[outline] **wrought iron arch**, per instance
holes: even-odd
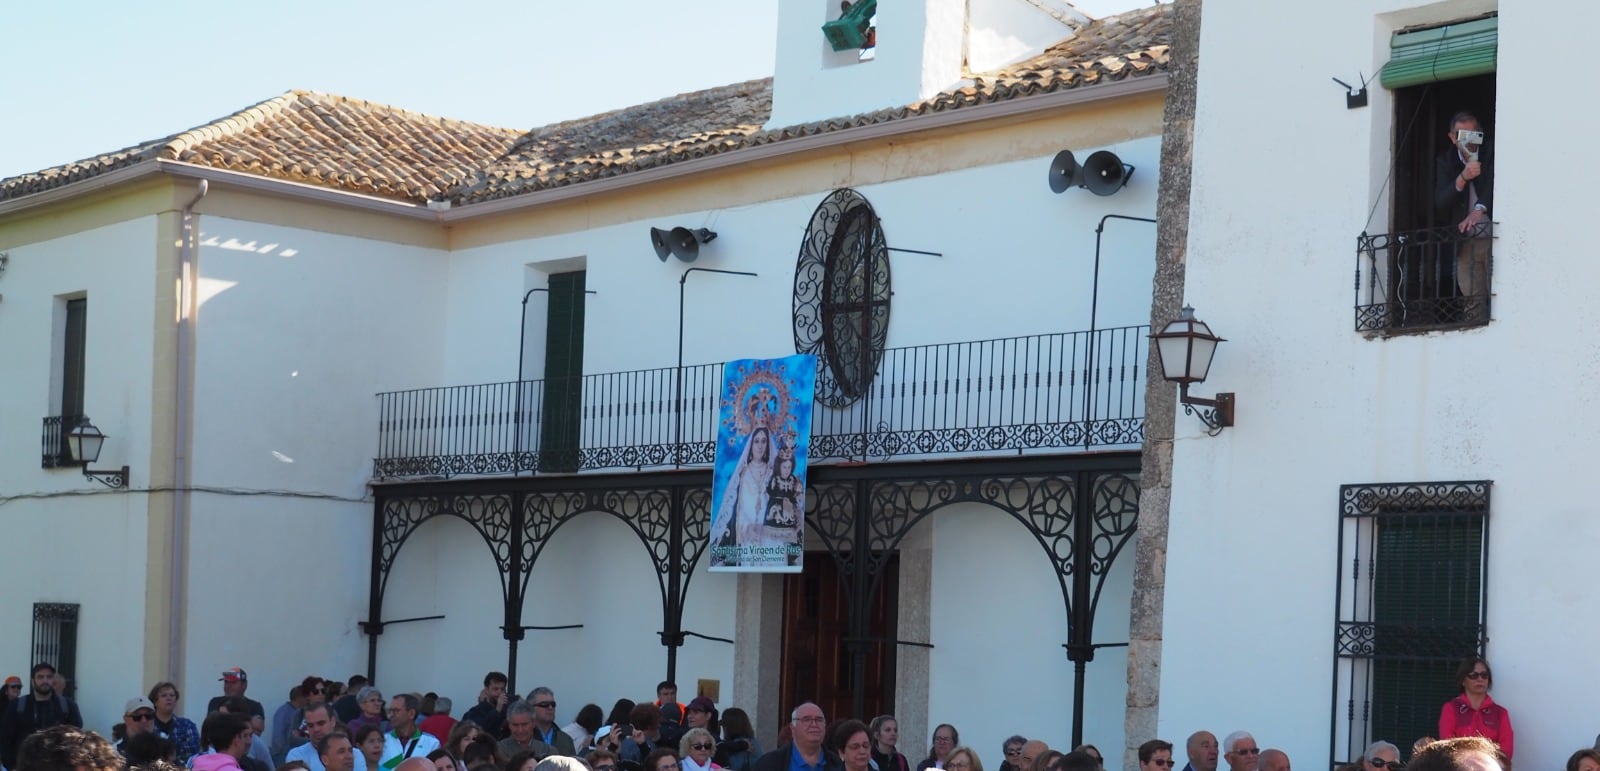
[[[382,499],[381,520],[378,535],[377,595],[380,602],[386,591],[387,583],[400,550],[422,524],[443,517],[452,517],[462,520],[482,537],[496,563],[501,579],[502,597],[508,596],[513,524],[511,497],[501,494],[451,495]],[[473,502],[492,502],[500,505],[476,507]]]
[[[620,520],[637,536],[652,560],[663,600],[667,594],[666,579],[671,555],[669,542],[671,493],[668,489],[575,490],[523,493],[528,535],[524,543],[524,570],[521,580],[521,594],[525,597],[528,583],[539,556],[558,530],[564,525],[585,514],[605,514]]]
[[[938,476],[922,479],[812,481],[807,493],[807,524],[838,565],[852,605],[849,615],[852,639],[864,640],[867,624],[865,610],[881,587],[884,569],[895,550],[918,524],[949,506],[970,502],[998,509],[1025,526],[1048,556],[1057,576],[1068,618],[1067,654],[1075,666],[1074,742],[1081,743],[1085,664],[1094,658],[1093,619],[1104,584],[1114,561],[1137,530],[1138,493],[1137,472],[1083,470],[1064,473],[1009,473]],[[865,659],[865,645],[854,645],[850,649],[853,682],[859,682]]]

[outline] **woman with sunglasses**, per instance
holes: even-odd
[[[1172,754],[1173,747],[1171,743],[1158,739],[1152,739],[1140,745],[1138,749],[1138,756],[1141,771],[1170,771],[1174,765]]]
[[[712,761],[712,755],[716,748],[717,742],[708,729],[697,727],[686,731],[680,741],[681,767],[682,771],[721,771],[722,767]]]
[[[1513,757],[1514,743],[1514,732],[1509,712],[1488,695],[1492,684],[1492,671],[1483,657],[1472,657],[1463,661],[1457,672],[1457,681],[1462,693],[1442,706],[1439,722],[1439,740],[1477,735],[1496,743],[1509,759]]]
[[[1356,765],[1357,771],[1400,771],[1403,767],[1398,760],[1399,751],[1395,744],[1380,740],[1374,742],[1367,747]]]

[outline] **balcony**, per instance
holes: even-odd
[[[43,418],[42,444],[42,468],[54,468],[80,465],[72,459],[66,438],[66,434],[84,422],[85,415],[64,415]]]
[[[1452,226],[1373,235],[1363,234],[1358,239],[1355,316],[1356,331],[1395,334],[1487,325],[1490,319],[1492,251],[1494,223],[1486,223],[1465,234]]]
[[[965,456],[1139,448],[1143,439],[1143,394],[1149,327],[1132,327],[887,349],[869,389],[859,401],[842,408],[813,405],[810,455],[812,464]],[[382,479],[710,466],[713,459],[723,364],[688,365],[682,369],[681,436],[674,407],[679,371],[672,367],[554,379],[507,382],[380,393],[378,451],[373,474]]]

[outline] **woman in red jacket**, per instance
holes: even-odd
[[[1457,672],[1457,678],[1461,694],[1443,705],[1439,721],[1439,740],[1470,736],[1480,736],[1498,744],[1509,759],[1513,756],[1514,732],[1509,712],[1490,697],[1488,692],[1492,685],[1492,671],[1484,658],[1474,657],[1463,661]]]

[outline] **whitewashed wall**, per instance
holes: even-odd
[[[373,507],[366,490],[378,430],[375,392],[436,384],[444,338],[438,287],[445,281],[444,254],[425,248],[213,216],[201,216],[199,272],[203,299],[196,326],[194,486],[212,489],[193,495],[187,654],[190,712],[204,708],[195,696],[219,693],[218,672],[239,665],[252,674],[250,695],[273,709],[306,674],[343,678],[366,669],[366,641],[356,622],[366,618]]]
[[[1570,709],[1600,686],[1589,642],[1598,630],[1586,588],[1600,529],[1585,481],[1598,420],[1590,406],[1600,358],[1584,341],[1600,315],[1586,291],[1600,273],[1590,256],[1588,165],[1573,162],[1576,144],[1552,139],[1554,127],[1592,126],[1600,115],[1592,100],[1570,98],[1585,76],[1550,69],[1549,52],[1587,47],[1587,24],[1550,23],[1553,7],[1508,4],[1501,9],[1497,111],[1496,243],[1492,324],[1472,330],[1369,341],[1352,330],[1354,245],[1388,173],[1394,102],[1374,83],[1370,108],[1349,111],[1328,76],[1372,75],[1387,58],[1389,34],[1398,27],[1472,16],[1495,7],[1485,2],[1366,2],[1333,4],[1206,4],[1202,33],[1186,296],[1218,334],[1228,338],[1201,393],[1238,392],[1238,425],[1208,439],[1195,419],[1178,414],[1166,583],[1160,724],[1162,737],[1180,742],[1190,731],[1251,729],[1263,746],[1283,746],[1298,764],[1327,761],[1339,484],[1493,479],[1487,624],[1496,700],[1508,707],[1517,728],[1517,767],[1557,768],[1574,749],[1592,745],[1596,728],[1591,716]],[[1386,230],[1384,200],[1370,230]],[[1592,16],[1589,7],[1565,3],[1563,12]],[[1262,35],[1264,29],[1307,32]]]
[[[584,625],[575,630],[529,630],[518,651],[517,690],[523,696],[542,684],[557,694],[559,720],[567,723],[582,705],[593,701],[608,712],[616,699],[653,700],[655,684],[666,676],[666,648],[660,644],[661,602],[656,576],[642,542],[627,526],[607,514],[582,515],[562,526],[539,557],[530,578],[522,623],[534,626]],[[485,671],[507,671],[507,645],[500,635],[504,605],[495,564],[481,537],[461,520],[447,518],[423,524],[400,552],[386,592],[386,616],[409,617],[443,614],[447,619],[395,626],[387,630],[379,646],[378,680],[382,689],[435,691],[454,699],[458,717],[475,703]],[[692,578],[682,628],[717,637],[733,636],[734,576],[706,573],[703,562]],[[683,693],[692,694],[698,678],[720,680],[725,696],[732,693],[732,648],[725,643],[691,639],[679,650],[677,680]]]
[[[830,190],[803,197],[638,221],[548,237],[462,250],[452,256],[449,285],[448,346],[443,383],[501,382],[515,375],[521,295],[532,285],[542,285],[541,264],[583,258],[588,283],[585,374],[673,366],[676,357],[679,278],[687,266],[676,260],[660,263],[649,245],[649,227],[704,226],[719,232],[717,240],[704,246],[694,266],[757,272],[758,278],[695,273],[686,286],[684,357],[686,365],[793,352],[792,309],[794,266],[809,216]],[[1088,329],[1096,228],[1103,214],[1154,217],[1159,139],[1132,139],[1106,148],[1072,148],[1081,160],[1094,150],[1110,149],[1138,168],[1126,190],[1105,198],[1076,189],[1054,196],[1046,185],[1050,156],[858,187],[882,218],[889,246],[943,252],[943,258],[891,252],[894,292],[888,346],[899,347]],[[1106,225],[1101,258],[1099,328],[1146,323],[1154,256],[1154,226],[1114,220]],[[542,373],[543,301],[537,292],[529,302],[527,372],[533,378]]]
[[[0,618],[6,619],[6,633],[0,635],[0,667],[27,680],[34,656],[30,648],[34,602],[80,603],[76,687],[86,726],[108,732],[126,699],[147,690],[142,678],[147,519],[144,497],[112,492],[73,469],[40,468],[42,420],[60,406],[52,395],[53,346],[58,344],[56,296],[86,292],[89,299],[86,329],[85,411],[108,437],[96,468],[131,465],[135,487],[147,480],[154,282],[150,275],[156,260],[156,218],[146,217],[90,229],[68,236],[5,249],[11,258],[0,282],[0,430],[0,498],[14,498],[0,503],[0,544],[4,544],[11,575],[0,597]]]
[[[1074,668],[1062,646],[1067,640],[1067,613],[1053,566],[1035,538],[1010,515],[984,506],[960,505],[938,512],[930,521],[934,546],[931,612],[931,650],[926,741],[938,723],[951,723],[959,730],[962,743],[975,748],[987,766],[999,767],[1003,740],[1016,733],[1065,750],[1072,746]],[[1084,741],[1104,748],[1121,746],[1123,731],[1122,709],[1126,698],[1126,649],[1106,648],[1086,665]],[[1132,584],[1134,544],[1131,540],[1105,581],[1093,638],[1096,643],[1122,643],[1128,640],[1128,600]],[[929,746],[901,745],[908,759],[926,756]]]

